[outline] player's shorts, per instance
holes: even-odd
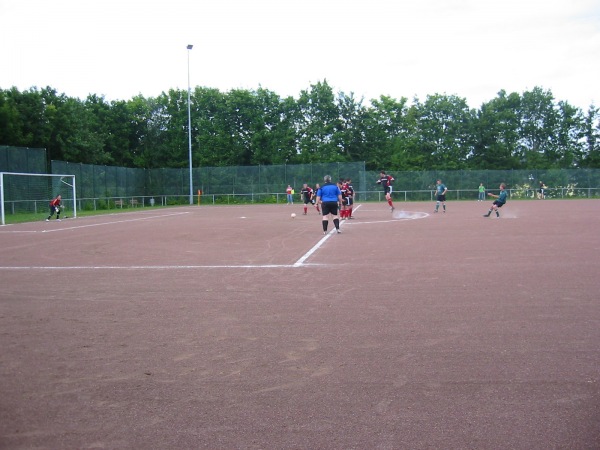
[[[505,204],[497,200],[496,199],[493,203],[493,205],[495,205],[499,208],[503,206]]]
[[[345,200],[345,205],[349,206],[353,205],[353,198],[351,197],[347,197]]]
[[[305,205],[309,204],[310,203],[315,203],[309,198],[303,198],[303,201]]]
[[[338,203],[336,202],[322,202],[321,207],[322,211],[322,215],[325,216],[329,214],[331,214],[335,216],[338,214]]]
[[[384,192],[386,195],[389,194],[391,195],[393,190],[392,187],[393,186],[387,186],[386,188],[385,186]]]
[[[437,195],[437,201],[444,202],[446,201],[446,197],[445,194],[443,195]]]

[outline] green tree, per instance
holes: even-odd
[[[326,80],[310,86],[310,89],[301,91],[298,101],[299,113],[299,119],[297,124],[298,142],[298,155],[296,161],[301,163],[318,162],[335,162],[344,160],[337,143],[334,139],[335,132],[340,129],[340,115],[332,89]]]
[[[22,94],[15,88],[11,88],[13,89],[0,91],[0,144],[5,145],[20,146],[24,142],[23,133],[23,125],[21,112],[18,106],[17,98]]]
[[[582,158],[580,162],[580,167],[595,168],[600,168],[600,109],[599,109],[592,105],[589,108],[583,120],[583,134],[585,138]]]
[[[473,154],[469,162],[470,167],[474,169],[495,169],[499,170],[518,169],[520,162],[515,153],[519,139],[519,128],[520,122],[518,113],[520,106],[520,96],[516,93],[507,94],[502,89],[496,98],[482,105],[477,114],[473,129],[474,137],[474,145]]]
[[[298,117],[298,108],[292,96],[282,100],[275,92],[260,88],[254,93],[256,107],[260,113],[256,117],[253,127],[252,138],[252,164],[282,164],[287,163],[295,157],[297,143],[295,129],[295,124]]]
[[[340,91],[337,96],[337,109],[339,113],[339,120],[336,128],[334,132],[333,140],[338,149],[338,153],[347,161],[362,161],[366,155],[365,134],[365,130],[363,125],[366,109],[362,104],[362,100],[357,100],[352,93],[347,95]]]
[[[412,135],[409,125],[407,99],[396,100],[388,96],[381,96],[380,98],[371,100],[371,106],[362,115],[365,143],[364,159],[366,166],[369,170],[384,170],[391,169],[398,170],[413,163],[410,146],[403,147],[402,143],[410,139]],[[394,156],[395,158],[394,164],[391,163]]]
[[[426,162],[431,169],[453,170],[466,168],[468,158],[473,154],[473,130],[474,112],[469,109],[465,99],[453,96],[435,94],[427,97],[424,103],[415,101],[419,139],[419,146]]]
[[[535,87],[532,91],[523,93],[520,104],[519,114],[520,118],[519,141],[517,150],[522,168],[532,169],[537,168],[552,168],[555,159],[556,139],[559,120],[559,115],[554,105],[554,97],[550,91],[545,91],[539,87]]]

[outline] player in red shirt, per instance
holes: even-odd
[[[304,183],[302,188],[300,192],[300,196],[304,204],[303,209],[304,207],[304,215],[307,215],[308,205],[309,203],[314,205],[314,198],[315,194],[312,188],[310,187],[305,183]],[[317,207],[317,212],[319,212],[318,209]]]
[[[341,192],[342,200],[340,211],[340,217],[343,221],[347,218],[348,204],[348,200],[346,188],[347,188],[345,180],[342,179],[341,178],[337,184]]]
[[[55,212],[56,212],[56,218],[59,222],[61,220],[59,219],[60,213],[61,199],[61,195],[59,195],[53,199],[49,204],[50,212],[50,214],[46,220],[47,221],[49,221],[52,217]]]
[[[352,215],[354,199],[354,190],[352,185],[352,181],[349,177],[345,182],[345,189],[347,201],[346,218],[349,219],[355,219]]]
[[[381,171],[379,180],[377,180],[377,183],[382,185],[385,193],[385,197],[389,205],[391,208],[392,213],[395,209],[392,201],[392,183],[395,179],[391,176],[386,174],[385,171]]]

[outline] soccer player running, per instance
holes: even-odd
[[[380,178],[375,183],[381,184],[384,190],[385,197],[390,207],[392,212],[395,210],[392,200],[392,183],[395,179],[391,176],[386,174],[385,171],[380,171]]]
[[[308,204],[313,204],[314,197],[314,193],[313,188],[309,187],[307,183],[304,183],[300,193],[301,198],[304,204],[303,209],[304,210],[303,214],[307,216]]]
[[[55,212],[56,212],[56,218],[59,222],[61,220],[59,219],[60,213],[61,199],[61,195],[57,195],[49,204],[50,212],[50,214],[46,220],[47,222],[51,219]]]
[[[324,180],[324,185],[319,188],[317,192],[317,205],[321,205],[322,214],[323,216],[322,220],[323,234],[327,234],[329,219],[329,215],[332,216],[335,227],[338,234],[341,233],[339,225],[338,210],[342,203],[342,195],[341,191],[337,185],[332,183],[330,175],[325,175]]]
[[[489,217],[494,209],[495,212],[498,219],[500,217],[498,209],[502,207],[506,203],[507,197],[507,193],[505,190],[506,185],[502,182],[499,187],[500,191],[499,195],[491,194],[493,193],[488,193],[489,196],[496,198],[489,210],[488,213],[483,215],[485,217]]]
[[[445,195],[446,195],[448,189],[447,188],[442,182],[442,181],[438,179],[437,181],[436,188],[436,200],[437,200],[435,208],[434,213],[438,213],[438,212],[440,204],[441,202],[443,206],[443,211],[445,214],[446,210],[446,199]]]

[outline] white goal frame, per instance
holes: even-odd
[[[44,177],[47,178],[68,178],[72,181],[72,185],[66,184],[72,188],[72,196],[73,206],[72,217],[77,217],[77,205],[75,175],[71,174],[37,174],[29,173],[7,172],[0,172],[0,206],[1,224],[5,226],[5,175],[18,176]],[[49,198],[48,202],[53,199]],[[34,199],[38,201],[42,199]]]

